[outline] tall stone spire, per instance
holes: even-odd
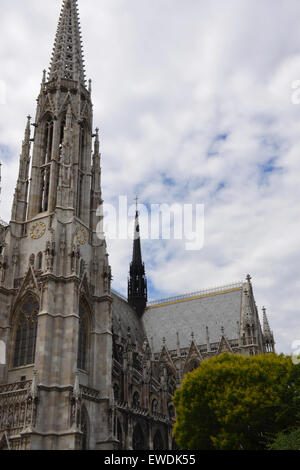
[[[49,74],[49,81],[60,79],[79,81],[83,84],[85,84],[85,78],[84,63],[79,16],[77,6],[77,0],[63,0],[63,3],[55,39]]]
[[[266,308],[264,306],[262,310],[263,312],[263,331],[265,346],[266,348],[266,352],[273,352],[275,351],[274,346],[275,344],[273,334],[270,328],[266,312]]]
[[[142,261],[141,247],[140,232],[139,217],[138,206],[136,209],[134,234],[133,249],[132,261],[130,265],[130,275],[128,283],[128,301],[136,311],[139,317],[142,316],[146,306],[147,300],[147,282],[145,274],[145,267]]]
[[[110,416],[112,391],[113,347],[112,324],[111,271],[104,237],[98,238],[96,228],[102,218],[96,214],[101,198],[99,134],[93,135],[93,110],[90,85],[85,84],[77,5],[77,0],[63,0],[49,76],[43,71],[34,121],[28,116],[23,140],[19,171],[10,224],[0,230],[0,338],[11,353],[10,367],[3,365],[0,372],[0,385],[15,382],[15,367],[19,377],[26,377],[33,382],[26,392],[29,398],[26,415],[20,423],[20,429],[26,428],[26,437],[18,439],[18,446],[23,449],[43,448],[47,449],[114,448],[112,421],[105,418],[100,434],[93,436],[92,432],[99,419]],[[82,410],[81,385],[86,383],[104,398],[93,404],[89,399]],[[0,429],[9,432],[9,422],[2,423],[0,415]],[[16,310],[12,323],[8,325],[7,313]],[[74,384],[73,391],[66,396],[65,384]],[[95,141],[92,163],[93,136]],[[21,402],[17,398],[16,411]],[[44,386],[42,391],[39,386],[41,382]],[[17,416],[13,409],[10,415]],[[42,282],[42,296],[39,288]]]
[[[93,114],[90,87],[86,88],[83,55],[79,22],[79,13],[77,7],[77,0],[63,0],[61,14],[60,14],[48,79],[43,71],[43,75],[34,125],[35,129],[32,156],[31,179],[27,218],[30,220],[42,213],[52,214],[57,209],[64,211],[68,210],[70,215],[74,215],[88,226],[90,222],[91,186],[91,165]]]

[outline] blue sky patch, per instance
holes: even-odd
[[[1,144],[0,145],[0,160],[3,161],[8,161],[12,158],[12,154],[11,150],[7,145]]]

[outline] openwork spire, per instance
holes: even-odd
[[[85,77],[83,53],[80,28],[79,15],[77,5],[77,0],[63,0],[63,3],[55,39],[49,74],[49,81],[55,80],[59,78],[70,80],[79,81],[83,84],[85,84]]]

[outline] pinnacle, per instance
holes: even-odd
[[[50,65],[49,80],[63,79],[68,80],[79,81],[85,86],[85,79],[84,62],[78,11],[77,6],[77,0],[63,0],[62,8],[58,24],[51,61]]]
[[[94,156],[99,156],[99,148],[100,144],[99,139],[99,129],[98,127],[95,129],[96,133],[94,136],[95,137],[94,148]]]
[[[24,142],[29,142],[30,136],[30,128],[31,116],[29,115],[28,114],[27,119],[26,127],[25,129]]]
[[[264,306],[263,309],[263,330],[265,335],[271,335],[271,331],[268,320],[266,312],[266,308]]]

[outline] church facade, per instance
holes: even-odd
[[[199,366],[202,360],[225,351],[247,355],[274,352],[274,339],[264,310],[262,327],[255,302],[250,275],[245,282],[154,302],[147,302],[147,283],[139,233],[139,215],[137,211],[127,299],[111,289],[111,273],[105,239],[97,234],[98,208],[103,204],[101,190],[101,156],[99,150],[99,129],[94,130],[91,83],[86,84],[77,0],[63,0],[49,72],[43,74],[34,123],[28,116],[22,147],[10,223],[0,225],[0,342],[6,346],[6,362],[0,365],[0,449],[28,450],[119,449],[174,449],[175,445],[172,435],[175,413],[172,398],[185,373]]]

